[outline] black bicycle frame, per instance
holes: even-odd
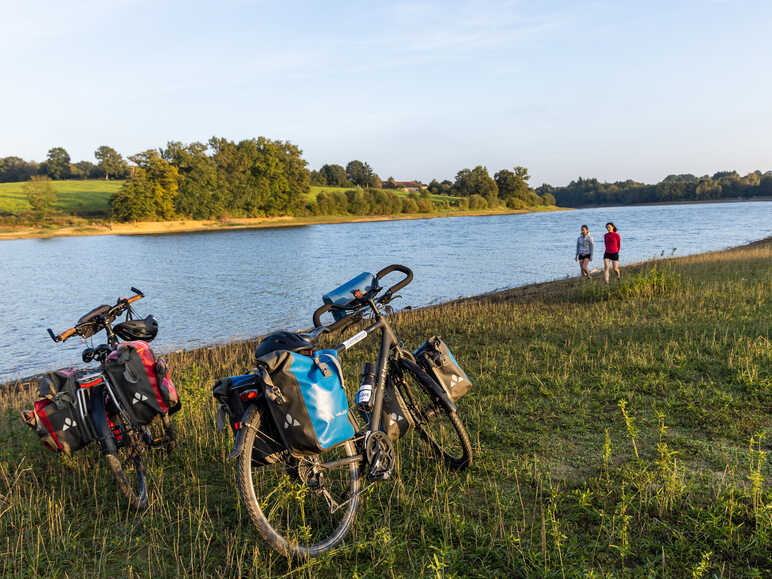
[[[369,431],[377,431],[380,426],[380,420],[387,377],[389,369],[389,355],[393,346],[398,346],[398,340],[390,326],[371,299],[368,304],[375,314],[375,322],[366,328],[344,341],[335,348],[338,353],[349,349],[369,336],[372,332],[381,331],[381,343],[376,368],[376,382],[374,390],[375,398],[371,418],[368,427]]]

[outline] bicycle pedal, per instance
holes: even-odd
[[[380,469],[368,472],[367,477],[368,480],[371,481],[385,480],[389,479],[392,471],[390,470],[385,470]]]

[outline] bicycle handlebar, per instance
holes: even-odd
[[[405,266],[397,264],[393,264],[383,269],[376,274],[376,278],[378,281],[394,271],[398,271],[405,274],[405,278],[387,290],[380,300],[381,303],[387,303],[393,294],[412,282],[413,277],[413,273],[411,269]]]
[[[50,327],[47,331],[52,340],[56,343],[65,341],[75,334],[79,334],[84,328],[93,324],[99,318],[103,319],[108,318],[112,318],[110,321],[122,313],[130,304],[143,298],[145,294],[135,287],[129,288],[136,294],[129,298],[119,298],[114,306],[97,318],[85,321],[56,335]]]
[[[386,305],[392,300],[393,294],[403,288],[411,282],[413,278],[413,273],[411,269],[405,266],[397,264],[393,264],[381,270],[376,274],[376,284],[367,294],[352,302],[352,304],[347,306],[339,306],[332,304],[325,304],[321,306],[314,312],[313,317],[314,327],[322,327],[321,316],[326,313],[333,310],[344,311],[355,311],[365,305],[369,299],[373,299],[381,290],[382,288],[378,286],[377,282],[394,271],[398,271],[404,274],[406,277],[396,284],[387,289],[381,297],[377,299],[377,303]],[[327,326],[330,332],[335,331],[345,328],[356,321],[351,316],[347,316]]]

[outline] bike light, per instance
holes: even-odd
[[[253,390],[251,391],[245,392],[240,394],[240,398],[242,402],[243,401],[254,399],[257,398],[257,392]]]

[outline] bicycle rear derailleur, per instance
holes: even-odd
[[[379,431],[372,431],[367,434],[365,441],[365,452],[369,466],[368,480],[381,480],[388,479],[395,465],[395,454],[393,445],[391,440],[386,433]]]

